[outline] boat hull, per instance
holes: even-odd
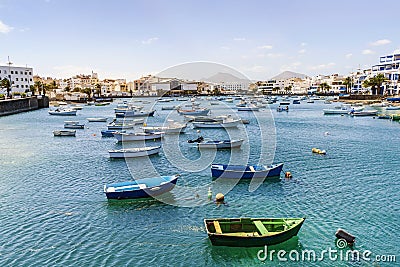
[[[165,176],[158,178],[151,178],[139,179],[135,181],[106,185],[104,187],[104,192],[106,195],[107,199],[118,199],[116,200],[126,199],[147,198],[161,195],[172,190],[175,186],[178,178],[178,176]],[[151,179],[156,179],[156,181],[151,181]]]
[[[116,138],[118,142],[131,141],[138,141],[149,140],[160,139],[163,137],[164,133],[152,133],[154,134],[148,133],[143,133],[145,134],[140,133],[136,133],[132,134],[128,133],[121,133],[117,132],[115,133],[114,134],[115,139]]]
[[[240,139],[242,140],[236,140],[228,141],[230,140],[222,141],[207,141],[199,143],[197,145],[199,149],[204,149],[202,148],[209,149],[227,149],[240,147],[244,141],[244,140]]]
[[[274,177],[280,176],[283,167],[283,163],[277,164],[270,166],[265,167],[263,166],[249,166],[231,165],[227,165],[213,164],[211,168],[212,176],[214,178],[240,179],[246,179]]]
[[[301,227],[304,222],[305,218],[299,219],[295,219],[299,221],[293,226],[287,229],[280,232],[273,232],[265,234],[258,234],[255,228],[254,231],[249,231],[250,226],[256,228],[250,224],[243,223],[245,220],[254,222],[255,221],[268,222],[268,220],[272,221],[277,219],[243,219],[238,218],[236,219],[208,219],[204,220],[208,235],[212,245],[217,246],[242,247],[261,247],[267,245],[273,245],[281,243],[286,241],[297,235]],[[241,233],[216,233],[211,232],[212,227],[215,220],[216,220],[220,223],[224,223],[226,221],[233,222],[230,227]]]
[[[76,116],[77,111],[75,110],[71,110],[73,111],[50,111],[48,112],[50,116],[51,115],[64,116]]]
[[[147,156],[148,156],[160,153],[159,152],[161,147],[159,146],[157,147],[146,147],[145,149],[139,150],[126,149],[116,150],[110,150],[109,153],[110,158],[131,158]]]
[[[56,136],[76,136],[76,131],[74,130],[55,130],[54,132],[53,130],[53,135]]]
[[[223,123],[215,122],[192,122],[194,128],[231,128],[239,126],[240,120],[235,120],[237,121],[227,122],[221,122]]]

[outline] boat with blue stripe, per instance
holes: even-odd
[[[174,188],[178,179],[179,175],[175,175],[171,176],[164,176],[152,178],[146,178],[140,179],[133,181],[129,181],[117,183],[108,184],[104,185],[104,192],[106,195],[107,199],[131,199],[152,197],[160,195],[170,191]]]
[[[280,176],[283,167],[283,163],[278,163],[280,164],[275,164],[266,166],[262,165],[230,165],[216,164],[212,164],[211,169],[213,179],[214,178],[242,179],[263,178]]]

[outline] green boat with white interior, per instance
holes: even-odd
[[[305,220],[305,218],[219,218],[215,219],[205,219],[204,221],[207,232],[212,245],[219,246],[244,247],[254,247],[278,244],[288,240],[293,237],[296,236]]]

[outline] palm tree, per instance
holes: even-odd
[[[29,88],[32,94],[33,97],[35,94],[35,86],[34,85],[30,85],[30,88]]]
[[[34,84],[35,87],[39,94],[40,94],[41,88],[42,90],[43,85],[41,81],[35,81]]]
[[[346,87],[346,93],[350,93],[353,82],[353,78],[349,76],[348,78],[347,76],[343,82],[343,85],[347,86]]]
[[[328,90],[332,87],[325,82],[323,84],[322,82],[319,86],[319,87],[321,90],[321,92],[326,93],[326,90]]]
[[[6,88],[7,92],[7,97],[10,97],[11,88],[11,84],[9,79],[5,78],[3,79],[2,79],[0,83],[0,87],[5,88]]]
[[[376,94],[383,95],[383,89],[381,88],[383,83],[384,83],[388,80],[386,78],[383,74],[379,74],[375,76],[365,80],[363,83],[363,86],[366,87],[371,87],[372,93],[374,95],[378,95]]]
[[[290,86],[287,86],[283,89],[287,92],[285,93],[288,94],[290,93],[292,89],[292,85],[288,85]]]

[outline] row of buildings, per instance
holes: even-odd
[[[52,88],[47,94],[54,98],[72,98],[80,98],[89,93],[93,96],[149,96],[195,94],[233,94],[242,93],[285,94],[310,94],[320,92],[324,93],[345,94],[349,93],[356,94],[371,94],[371,88],[363,88],[363,81],[382,73],[388,80],[382,85],[381,93],[385,95],[396,95],[400,93],[398,86],[400,75],[399,69],[400,61],[400,54],[392,54],[380,57],[378,64],[374,65],[370,68],[353,72],[346,76],[336,74],[311,77],[276,79],[254,82],[241,79],[225,81],[223,79],[211,82],[207,81],[192,81],[176,78],[159,77],[151,75],[145,76],[130,82],[125,79],[99,79],[97,73],[93,72],[89,75],[79,75],[66,79],[55,79],[48,77],[33,76],[33,69],[26,67],[14,67],[11,62],[6,66],[0,66],[0,80],[6,78],[10,80],[12,85],[12,92],[28,92],[33,84],[40,92],[40,87]]]

